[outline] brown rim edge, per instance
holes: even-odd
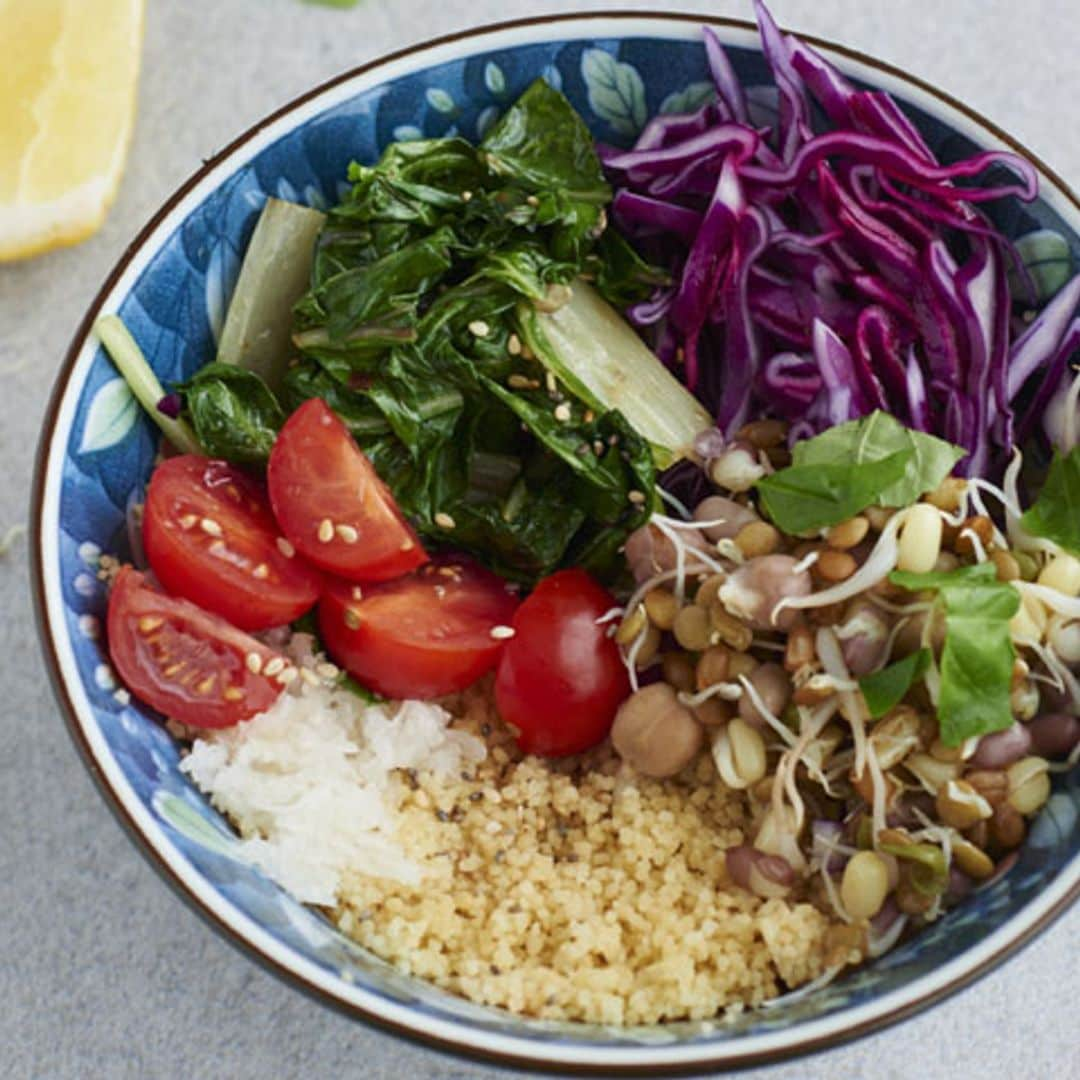
[[[173,192],[126,248],[81,319],[63,361],[48,402],[39,439],[30,496],[31,589],[36,625],[50,681],[71,737],[104,800],[140,852],[180,898],[238,950],[313,999],[371,1027],[456,1056],[524,1070],[550,1072],[556,1067],[569,1076],[682,1076],[700,1074],[706,1070],[732,1071],[808,1055],[864,1036],[911,1017],[975,982],[1012,956],[1050,926],[1080,895],[1080,881],[1033,925],[976,966],[940,988],[881,1015],[839,1031],[774,1050],[735,1054],[678,1065],[605,1066],[564,1064],[523,1055],[511,1055],[445,1039],[393,1021],[346,1002],[269,957],[194,896],[140,830],[104,776],[86,740],[61,672],[46,604],[41,521],[49,451],[60,405],[67,391],[73,369],[105,299],[136,254],[175,206],[210,172],[261,131],[325,91],[386,64],[437,47],[496,32],[552,23],[569,23],[593,19],[664,20],[754,31],[750,21],[678,12],[601,10],[509,20],[445,35],[398,50],[343,72],[292,100],[260,120],[211,157]],[[923,80],[881,60],[821,38],[799,34],[804,41],[897,78],[967,117],[1034,164],[1080,212],[1080,198],[1064,180],[1026,147],[975,110]]]

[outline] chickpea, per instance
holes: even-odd
[[[759,520],[758,515],[751,509],[723,496],[716,495],[705,498],[694,510],[693,519],[700,522],[717,522],[702,529],[705,537],[713,543],[722,539],[733,539],[743,527]]]
[[[790,677],[780,664],[768,662],[756,667],[748,676],[748,680],[758,693],[763,703],[774,716],[779,716],[787,706],[792,694],[792,685]],[[739,700],[739,715],[745,722],[753,727],[761,729],[767,726],[767,721],[748,693],[744,693]]]
[[[719,592],[719,599],[730,613],[756,630],[790,630],[798,618],[798,611],[790,608],[781,611],[774,622],[772,618],[774,608],[782,599],[806,596],[811,592],[811,576],[806,570],[795,572],[796,560],[788,555],[773,554],[750,559],[732,573]]]
[[[673,688],[665,683],[655,683],[634,693],[619,706],[611,731],[612,744],[621,757],[642,775],[660,778],[673,775],[689,764],[703,745],[703,729],[690,709],[679,702]]]
[[[625,556],[636,581],[641,582],[661,572],[675,569],[678,561],[675,544],[654,525],[648,524],[637,529],[626,539]],[[687,549],[684,564],[687,568],[702,567],[693,557],[694,551],[707,552],[708,545],[702,534],[696,530],[681,530],[680,538]]]

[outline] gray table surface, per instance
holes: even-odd
[[[123,835],[92,786],[65,733],[39,657],[27,587],[25,539],[0,561],[0,636],[7,688],[0,716],[0,1077],[261,1077],[470,1078],[514,1075],[435,1054],[374,1031],[310,1002],[231,949],[167,889]],[[530,3],[525,0],[368,0],[348,12],[310,6],[295,0],[149,0],[135,142],[117,202],[104,230],[84,245],[0,270],[0,528],[24,520],[40,417],[69,336],[114,260],[163,198],[205,158],[266,112],[342,69],[436,34],[539,11],[665,7],[659,3]],[[1080,186],[1080,139],[1076,138],[1080,37],[1075,0],[774,0],[774,12],[783,24],[861,48],[941,86],[999,122],[1067,178]],[[980,982],[929,1012],[890,1030],[806,1060],[752,1073],[761,1077],[1048,1077],[1080,1074],[1075,1005],[1080,989],[1080,910],[1074,909],[1026,950]],[[750,2],[677,0],[680,10],[746,16]]]

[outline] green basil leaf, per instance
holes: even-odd
[[[902,475],[875,494],[873,505],[905,507],[936,488],[967,451],[930,435],[909,429],[887,413],[878,410],[865,417],[838,425],[813,438],[796,443],[793,449],[793,465],[800,466],[875,462],[901,451],[911,451],[911,459]]]
[[[859,684],[871,718],[877,719],[883,716],[901,702],[914,682],[922,676],[928,668],[931,657],[929,649],[924,648],[888,666],[859,679]]]
[[[948,746],[958,746],[966,739],[1009,728],[1013,722],[1010,695],[1015,652],[1009,623],[1020,607],[1020,595],[1010,584],[997,580],[994,565],[985,563],[948,572],[915,573],[893,572],[889,580],[910,590],[937,589],[945,614],[945,640],[941,656],[938,716],[941,741]]]
[[[240,464],[265,464],[277,434],[284,421],[284,414],[276,399],[258,375],[230,364],[212,363],[200,369],[192,379],[176,388],[183,394],[185,412],[206,454]]]
[[[1055,451],[1045,482],[1036,501],[1021,518],[1021,526],[1031,534],[1050,539],[1075,555],[1080,556],[1080,443],[1067,454]]]
[[[880,494],[905,475],[913,456],[912,448],[905,448],[884,458],[860,463],[853,461],[793,465],[760,480],[757,488],[763,507],[773,522],[784,532],[796,534],[814,531],[846,520],[875,502]]]

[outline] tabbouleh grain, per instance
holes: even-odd
[[[342,931],[405,971],[478,1002],[534,1017],[615,1024],[709,1018],[731,1006],[758,1004],[824,972],[832,921],[810,903],[758,898],[729,884],[722,851],[743,841],[748,822],[744,797],[721,785],[706,753],[677,777],[661,781],[635,776],[606,744],[588,754],[558,762],[522,756],[493,711],[489,682],[470,690],[456,704],[456,726],[486,737],[489,756],[452,780],[411,774],[398,820],[398,842],[426,873],[419,887],[346,871],[335,916]]]

